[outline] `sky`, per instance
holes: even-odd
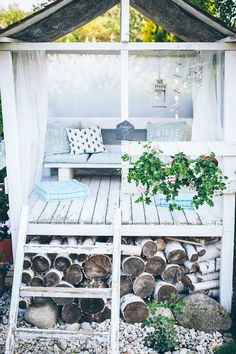
[[[6,7],[10,4],[13,3],[17,3],[21,9],[26,10],[26,11],[31,9],[32,7],[32,5],[37,4],[37,0],[0,0],[0,7]]]

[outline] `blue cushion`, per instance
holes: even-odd
[[[73,179],[73,180],[54,182],[40,182],[36,185],[35,190],[35,191],[40,198],[46,202],[55,201],[67,200],[82,199],[88,198],[88,195],[89,191],[87,186]]]
[[[67,128],[81,128],[81,122],[75,119],[65,118],[55,118],[57,119],[52,120],[54,119],[49,120],[47,128],[46,138],[45,145],[45,152],[46,154],[65,153],[69,153],[70,151],[69,143],[66,131]]]
[[[188,131],[188,127],[186,122],[182,122],[160,123],[152,123],[148,122],[147,125],[147,140],[150,141],[182,141],[187,140]]]
[[[87,162],[89,155],[90,154],[80,154],[76,155],[66,154],[49,154],[45,156],[44,163],[75,163],[82,164]]]
[[[90,156],[87,162],[89,164],[121,164],[121,153],[119,152],[104,152],[100,153],[95,153]]]

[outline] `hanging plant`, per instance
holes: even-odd
[[[183,188],[187,188],[195,192],[192,201],[192,205],[196,208],[205,203],[210,206],[214,205],[213,199],[215,195],[221,195],[226,188],[226,183],[227,177],[223,175],[222,171],[218,166],[218,162],[213,152],[208,156],[202,155],[194,159],[189,159],[182,151],[171,158],[173,159],[167,162],[162,158],[163,152],[157,143],[148,142],[144,144],[144,152],[140,158],[134,163],[128,174],[128,182],[134,181],[140,195],[136,201],[150,204],[153,196],[163,194],[169,205],[169,210],[182,210],[182,207],[176,203],[176,199]],[[128,161],[132,163],[132,157],[126,154],[122,156],[123,161]]]

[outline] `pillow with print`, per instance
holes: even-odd
[[[67,128],[67,133],[70,146],[70,153],[73,154],[94,153],[105,152],[106,150],[103,144],[103,141],[101,132],[101,128],[98,126],[92,126],[92,127],[81,129],[77,129]]]

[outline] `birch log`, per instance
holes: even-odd
[[[209,280],[211,281],[198,282],[200,283],[193,284],[193,290],[190,291],[194,292],[198,292],[211,289],[219,288],[219,280]]]
[[[219,279],[220,274],[219,272],[215,272],[206,274],[203,274],[196,272],[197,273],[185,274],[185,278],[186,276],[192,284],[193,284],[204,281],[217,280]]]
[[[32,260],[32,268],[35,273],[40,273],[38,274],[46,273],[51,267],[51,261],[49,257],[45,254],[38,254],[34,256]]]
[[[162,274],[166,267],[166,259],[164,254],[162,251],[158,251],[153,257],[147,259],[145,266],[145,272],[149,273],[155,276],[160,275]]]
[[[59,271],[60,271],[64,272],[68,270],[72,264],[72,262],[71,258],[67,255],[66,254],[62,255],[60,254],[59,256],[58,254],[54,260],[54,267]]]
[[[112,269],[111,261],[109,257],[106,255],[91,255],[84,263],[84,273],[87,278],[92,279],[103,279],[108,278],[111,273]]]
[[[74,260],[72,265],[70,267],[64,274],[64,279],[69,283],[74,285],[78,285],[83,279],[83,273],[79,262],[77,261],[79,260]]]
[[[178,296],[178,292],[176,288],[173,284],[170,284],[160,280],[159,279],[156,283],[155,287],[154,296],[155,300],[160,301],[158,302],[167,300],[169,302],[173,301],[173,296]]]
[[[189,273],[196,272],[198,269],[198,264],[199,263],[195,262],[186,261],[183,266],[184,271],[185,273]]]
[[[111,310],[108,306],[104,306],[106,307],[100,312],[93,315],[93,320],[98,323],[100,323],[106,320],[111,318]]]
[[[210,260],[214,258],[220,257],[221,249],[221,241],[219,241],[212,244],[207,245],[206,248],[206,254],[201,257],[199,257],[198,261],[201,262],[207,261]]]
[[[100,312],[104,309],[105,305],[105,303],[104,299],[100,298],[82,298],[80,302],[81,302],[81,308],[84,313],[92,314],[96,314]]]
[[[63,305],[61,306],[75,302],[73,298],[59,297],[52,297],[52,300],[58,305]],[[67,282],[62,280],[60,284],[56,287],[59,288],[73,288],[73,285],[72,285]]]
[[[198,251],[198,256],[201,257],[205,255],[206,253],[206,248],[203,246],[195,246],[197,253]]]
[[[73,323],[77,323],[80,321],[82,312],[80,306],[79,307],[78,303],[72,302],[74,303],[67,304],[63,306],[61,312],[61,316],[62,320],[66,323],[72,324]]]
[[[51,239],[50,244],[51,245],[55,245],[53,246],[61,245],[63,242],[63,238],[59,236],[55,236]]]
[[[133,294],[127,294],[121,298],[121,312],[125,320],[129,323],[134,323],[142,321],[148,318],[148,309],[146,304],[143,300],[143,299]]]
[[[22,283],[26,285],[29,285],[34,277],[35,274],[34,273],[32,269],[25,269],[24,271],[23,269],[22,276]]]
[[[155,288],[155,280],[154,276],[148,273],[145,272],[141,274],[134,280],[133,287],[134,294],[142,298],[146,298],[152,294]]]
[[[168,261],[168,263],[183,264],[187,259],[187,257],[184,249],[181,244],[181,243],[173,241],[169,242],[168,242],[165,247],[165,254]]]
[[[35,275],[30,284],[30,286],[40,287],[44,286],[44,280],[43,276],[39,275]]]
[[[27,297],[23,297],[25,298],[20,298],[19,301],[19,309],[23,310],[27,310],[26,309],[31,303],[31,298]]]
[[[57,270],[57,269],[52,268],[45,274],[44,279],[44,285],[47,287],[55,287],[59,285],[63,277],[63,272]]]
[[[135,277],[134,278],[138,276],[142,273],[143,273],[145,266],[145,264],[142,258],[134,256],[129,256],[131,257],[124,257],[122,261],[122,269],[123,273],[131,277]]]
[[[157,251],[163,251],[165,248],[165,242],[163,238],[157,237],[159,238],[155,238],[154,240],[157,246]]]
[[[183,268],[177,264],[168,264],[163,272],[161,276],[164,282],[165,281],[166,283],[175,284],[182,280],[181,279],[184,273],[183,270]]]
[[[215,288],[217,289],[209,289],[209,290],[205,292],[205,294],[211,297],[216,299],[219,298],[219,288]]]
[[[133,289],[133,284],[132,279],[128,276],[124,274],[121,274],[120,279],[120,297],[122,297],[127,294],[131,293]],[[110,288],[112,287],[112,276],[110,276],[107,283]]]
[[[212,273],[216,271],[216,260],[214,259],[210,259],[210,260],[198,263],[198,270],[201,274],[205,274]]]
[[[157,251],[157,244],[150,238],[136,238],[135,240],[135,244],[139,246],[141,246],[142,250],[142,256],[148,258],[149,258],[155,255]]]
[[[67,236],[67,239],[68,245],[73,246],[77,245],[78,243],[77,242],[77,238],[74,236]]]
[[[194,262],[197,261],[198,257],[198,253],[195,247],[193,247],[195,246],[190,244],[184,243],[183,246],[186,252],[187,257],[190,262]]]
[[[23,265],[23,269],[28,269],[32,267],[32,265],[31,258],[29,256],[25,256],[24,258]]]

